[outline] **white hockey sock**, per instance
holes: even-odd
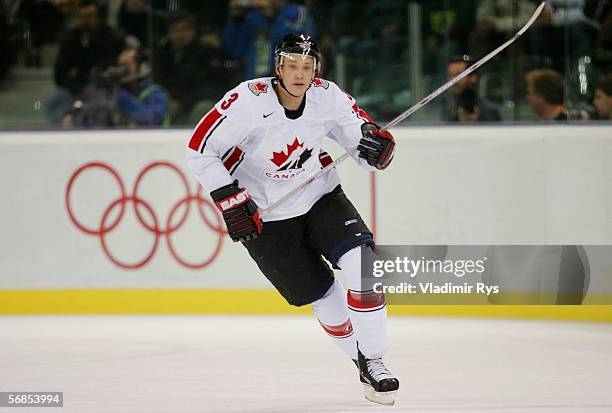
[[[332,285],[323,297],[312,303],[312,307],[318,320],[333,342],[344,352],[353,359],[357,359],[357,345],[347,306],[347,297],[344,289],[337,279]]]
[[[385,354],[387,347],[387,310],[383,294],[369,290],[363,291],[361,281],[361,247],[357,247],[344,254],[337,263],[342,270],[348,290],[348,298],[347,302],[350,316],[352,322],[359,348],[366,358],[380,358]],[[370,253],[371,249],[367,248],[363,250]]]

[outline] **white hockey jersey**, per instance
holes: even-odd
[[[272,86],[272,77],[246,81],[231,90],[200,121],[194,130],[188,144],[187,153],[187,163],[207,193],[238,180],[241,187],[245,187],[259,208],[263,210],[309,178],[332,160],[322,148],[322,141],[325,136],[332,138],[346,149],[355,148],[362,136],[360,127],[364,122],[371,121],[365,112],[359,109],[354,99],[343,91],[333,82],[316,78],[307,93],[303,114],[298,119],[288,119]],[[317,200],[334,189],[340,183],[336,171],[332,170],[310,184],[265,216],[264,221],[281,220],[305,214]],[[355,154],[354,159],[365,169],[371,171],[376,170]]]

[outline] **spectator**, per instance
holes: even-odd
[[[484,56],[513,35],[530,17],[533,12],[534,8],[533,4],[528,0],[518,0],[514,1],[502,0],[482,0],[477,10],[477,22],[476,27],[469,37],[469,49],[471,54],[477,58]],[[514,14],[514,3],[517,3],[517,15]]]
[[[458,102],[460,95],[467,89],[471,89],[475,94],[478,88],[478,75],[473,73],[456,83],[451,89],[451,98],[446,100],[443,106],[442,121],[455,122],[459,121],[458,106]],[[476,106],[478,109],[478,116],[476,120],[480,122],[493,121],[500,121],[501,117],[499,109],[494,103],[484,97],[476,95]],[[472,64],[470,56],[465,55],[452,59],[448,65],[447,71],[449,80],[457,76]]]
[[[595,87],[595,92],[593,102],[597,112],[597,119],[606,120],[612,120],[612,74],[600,78]]]
[[[79,26],[69,31],[61,43],[58,57],[55,66],[55,80],[58,86],[63,87],[75,93],[81,90],[88,81],[91,69],[96,66],[101,67],[106,67],[113,64],[122,48],[123,42],[118,33],[104,24],[97,2],[93,0],[82,0],[79,5]]]
[[[563,79],[559,73],[549,69],[540,69],[529,72],[526,76],[527,90],[527,100],[533,112],[542,119],[548,121],[567,121],[569,118],[569,114],[564,102],[564,86]]]
[[[82,0],[78,6],[79,25],[75,28],[68,31],[61,42],[58,56],[55,63],[54,73],[55,83],[59,88],[50,95],[47,105],[47,115],[51,126],[59,126],[65,114],[70,108],[72,103],[90,80],[90,73],[94,67],[103,68],[112,65],[116,60],[122,48],[123,42],[120,36],[112,29],[104,24],[99,5],[93,0]]]
[[[246,58],[246,78],[252,78],[270,75],[273,71],[274,53],[274,47],[287,33],[298,32],[311,36],[315,36],[315,25],[305,6],[293,4],[288,4],[283,0],[229,0],[229,21],[224,30],[223,39],[224,46],[229,56],[235,59]]]
[[[155,61],[155,78],[171,95],[171,101],[170,110],[174,124],[193,124],[195,118],[200,119],[202,115],[209,110],[229,86],[224,75],[223,64],[224,59],[222,51],[210,46],[204,46],[198,40],[198,35],[194,16],[186,12],[179,11],[170,16],[168,27],[168,37],[163,41],[158,55]],[[193,110],[197,112],[192,115]]]
[[[118,26],[125,35],[131,35],[137,38],[142,45],[148,45],[148,27],[149,17],[147,14],[147,9],[152,12],[147,0],[123,0],[118,12]]]

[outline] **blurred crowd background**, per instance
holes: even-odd
[[[0,0],[0,129],[34,129],[136,127],[192,127],[228,89],[249,78],[272,75],[273,47],[286,32],[299,32],[311,35],[318,41],[324,56],[320,76],[334,81],[357,99],[361,106],[380,122],[388,121],[511,37],[530,17],[540,0],[334,0],[279,1],[275,0]],[[489,122],[568,122],[611,121],[612,109],[612,0],[548,0],[543,14],[521,39],[471,76],[406,121],[427,124]]]

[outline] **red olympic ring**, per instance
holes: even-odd
[[[227,233],[224,227],[222,218],[216,207],[207,199],[203,197],[202,188],[199,184],[195,194],[190,191],[188,181],[182,171],[175,165],[166,161],[157,161],[149,164],[137,175],[131,196],[127,193],[122,179],[112,166],[102,162],[90,162],[79,167],[71,176],[66,187],[65,202],[68,215],[73,224],[84,233],[97,236],[104,253],[111,262],[121,268],[130,270],[143,268],[153,257],[159,245],[160,238],[165,236],[169,252],[180,265],[192,269],[201,269],[211,264],[218,256],[221,250],[224,237]],[[90,169],[101,169],[108,172],[117,183],[120,192],[118,197],[106,207],[101,217],[98,228],[85,227],[75,216],[71,202],[71,196],[74,184],[77,179],[81,174]],[[132,205],[136,218],[143,228],[155,236],[152,247],[143,259],[133,263],[126,263],[121,261],[111,252],[106,240],[106,235],[113,231],[120,223],[124,215],[128,201]],[[154,168],[166,168],[176,173],[180,179],[186,195],[175,203],[166,217],[165,226],[161,227],[158,217],[151,205],[138,195],[143,178]],[[197,204],[199,214],[205,224],[217,234],[217,240],[213,253],[200,262],[189,262],[179,255],[171,236],[183,226],[190,214],[192,201]],[[204,209],[212,210],[216,222],[212,223]],[[109,222],[110,213],[119,206],[119,212],[116,217]],[[175,216],[184,204],[184,212],[178,216],[177,222],[173,224]],[[143,210],[151,219],[152,223],[147,222],[143,216]]]

